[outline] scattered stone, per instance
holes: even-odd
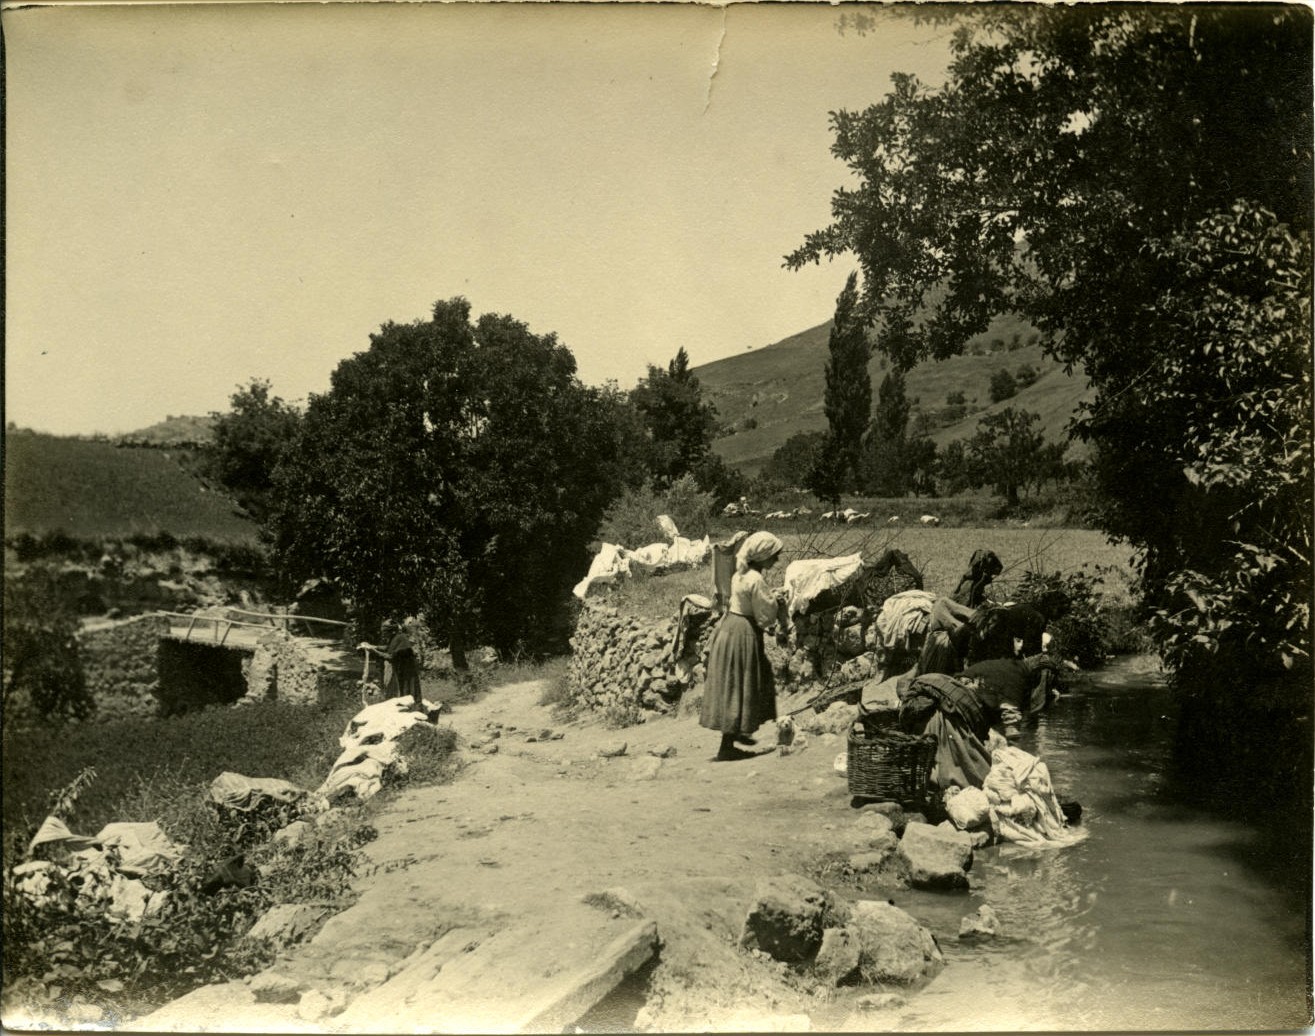
[[[327,908],[306,904],[280,904],[269,909],[260,917],[247,934],[248,939],[264,941],[280,947],[294,944],[302,941],[315,930],[319,923],[328,912]]]
[[[598,756],[606,758],[613,758],[625,755],[628,747],[628,743],[623,741],[605,744],[598,749]]]
[[[297,1017],[309,1022],[318,1022],[339,1014],[347,1007],[347,997],[340,991],[335,989],[326,991],[312,989],[303,994],[297,1006]]]
[[[857,980],[859,976],[860,960],[860,943],[847,927],[825,929],[814,963],[814,972],[833,986],[840,986]]]
[[[253,977],[250,986],[255,1002],[267,1004],[293,1004],[300,1000],[304,987],[300,982],[286,975],[273,971],[266,971]]]
[[[990,938],[999,934],[999,917],[988,904],[982,904],[974,913],[967,915],[961,919],[959,930],[959,940],[972,940],[982,938]]]
[[[662,758],[650,756],[634,760],[629,773],[630,779],[638,781],[656,779],[663,762]]]
[[[851,871],[856,874],[870,874],[887,868],[896,857],[898,844],[893,835],[887,835],[888,841],[867,851],[851,854],[848,861]]]
[[[899,854],[908,866],[910,883],[915,887],[929,889],[967,889],[968,881],[966,872],[971,866],[973,855],[971,840],[967,834],[953,830],[946,830],[923,823],[909,822],[899,845]]]
[[[496,743],[491,743],[484,748],[484,753],[490,755],[497,754],[499,751],[499,745]]]
[[[847,926],[860,944],[860,972],[865,981],[874,983],[893,982],[907,985],[933,973],[943,962],[943,957],[932,933],[903,910],[885,901],[861,900],[853,905],[852,915]]]
[[[553,739],[553,731],[550,729],[542,729],[538,735],[538,739],[541,741],[545,741]]]
[[[306,820],[297,820],[280,829],[273,835],[271,840],[274,845],[291,848],[300,844],[311,831],[311,826]]]
[[[855,828],[865,836],[876,840],[893,833],[893,824],[890,818],[886,814],[878,812],[859,812],[854,821]]]
[[[824,929],[843,920],[830,893],[809,879],[796,875],[784,875],[759,880],[754,901],[747,914],[738,945],[744,949],[765,951],[778,961],[800,962],[812,959],[820,948]]]
[[[906,812],[904,818],[906,828],[908,824],[914,823],[926,824],[927,820],[926,816],[920,812],[915,811],[911,812]]]
[[[905,998],[898,993],[875,993],[861,996],[856,999],[855,1006],[863,1010],[883,1010],[901,1007],[905,1005]]]
[[[655,746],[648,749],[648,754],[662,759],[674,757],[677,753],[677,749],[673,746],[669,744],[664,744],[659,746]]]

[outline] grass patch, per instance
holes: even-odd
[[[186,810],[186,801],[199,801],[212,779],[227,770],[253,777],[278,777],[312,789],[321,783],[340,751],[337,740],[360,703],[346,702],[329,709],[280,703],[263,703],[237,708],[219,708],[159,719],[131,719],[14,731],[7,725],[3,733],[3,816],[7,834],[27,831],[28,837],[45,816],[51,792],[67,784],[85,767],[94,767],[98,775],[66,818],[73,830],[93,834],[107,822],[167,820],[171,809]]]

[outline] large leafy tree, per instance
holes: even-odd
[[[1306,696],[1309,667],[1309,511],[1308,454],[1297,445],[1309,437],[1311,145],[1311,10],[1297,5],[1095,5],[974,7],[954,33],[948,79],[935,90],[898,74],[887,97],[862,112],[834,112],[835,152],[858,181],[834,193],[832,225],[810,235],[786,263],[797,266],[829,256],[857,255],[863,274],[862,308],[897,367],[955,354],[997,314],[1013,311],[1037,326],[1045,352],[1069,365],[1082,364],[1095,392],[1075,431],[1095,445],[1104,526],[1139,547],[1145,592],[1163,614],[1160,634],[1167,658],[1183,675],[1199,666],[1237,665],[1255,676],[1291,665]],[[1215,698],[1232,700],[1228,681],[1215,681]]]
[[[863,436],[871,420],[872,394],[868,364],[871,352],[864,323],[856,314],[858,300],[857,273],[851,273],[837,301],[828,344],[828,358],[825,369],[824,410],[828,421],[829,439],[826,449],[834,451],[841,480],[852,482],[856,472]]]
[[[648,435],[648,466],[654,477],[663,485],[668,485],[685,474],[695,472],[707,460],[716,431],[716,412],[714,407],[703,400],[699,380],[690,367],[688,354],[682,346],[665,369],[650,364],[647,375],[631,391],[631,401],[641,416]]]
[[[470,638],[485,635],[500,652],[552,649],[563,642],[565,596],[587,561],[585,548],[622,479],[612,405],[601,394],[578,383],[573,355],[551,335],[536,335],[510,316],[486,315],[471,323],[469,302],[459,298],[435,303],[430,321],[386,325],[371,337],[370,348],[340,363],[327,394],[311,397],[296,446],[278,472],[277,541],[282,561],[295,576],[326,575],[347,588],[367,629],[384,617],[423,613],[436,633],[447,638],[459,666]]]
[[[253,377],[247,386],[239,386],[230,399],[230,410],[225,413],[214,413],[214,439],[207,452],[204,464],[205,472],[220,481],[257,521],[264,521],[269,513],[275,468],[295,439],[301,417],[297,408],[272,393],[271,382]]]
[[[983,418],[978,425],[978,431],[968,443],[968,456],[974,485],[989,484],[1012,505],[1019,504],[1019,489],[1037,478],[1041,470],[1037,462],[1045,446],[1044,437],[1035,426],[1039,421],[1038,414],[1007,407]]]

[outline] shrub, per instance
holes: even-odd
[[[3,636],[4,640],[3,699],[6,722],[13,718],[11,706],[30,712],[40,719],[84,718],[93,712],[95,704],[88,691],[76,637],[77,619],[59,590],[54,572],[43,567],[33,567],[22,578],[6,578],[4,592]]]
[[[417,785],[437,783],[449,779],[454,766],[453,753],[456,742],[455,732],[450,728],[419,722],[403,732],[397,740],[398,752],[405,765],[400,783]]]
[[[1083,570],[1066,574],[1033,570],[1026,572],[1021,579],[1015,596],[1019,602],[1040,606],[1053,614],[1053,603],[1059,602],[1065,613],[1049,622],[1048,629],[1052,636],[1051,653],[1074,661],[1084,669],[1099,666],[1116,647],[1116,632],[1120,640],[1128,637],[1127,623],[1113,621],[1113,611],[1104,600],[1100,592],[1104,576],[1087,572]]]
[[[358,813],[341,813],[315,826],[303,842],[289,850],[266,843],[272,828],[284,822],[289,806],[244,815],[208,807],[194,789],[177,784],[167,790],[182,796],[169,802],[168,832],[177,839],[184,831],[189,839],[180,865],[169,875],[146,880],[150,890],[169,892],[162,907],[133,922],[116,922],[57,870],[49,894],[37,902],[16,890],[11,872],[6,871],[3,919],[6,1010],[44,1021],[88,1021],[86,1017],[64,1017],[73,1006],[114,1024],[211,982],[228,981],[258,971],[272,960],[273,948],[244,939],[254,922],[274,903],[307,902],[341,906],[350,895],[351,881],[363,860],[360,847],[374,837],[373,829],[360,824]],[[258,863],[258,881],[248,887],[205,891],[215,865],[263,842],[249,858]],[[85,779],[82,774],[73,785],[52,797],[55,813],[67,815]]]
[[[672,518],[682,536],[694,538],[707,534],[715,504],[714,495],[700,490],[694,477],[687,475],[675,480],[668,489],[659,492],[650,486],[627,490],[605,513],[597,535],[599,539],[634,549],[661,540],[663,536],[656,522],[658,515],[667,514]]]

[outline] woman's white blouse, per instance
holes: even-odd
[[[778,606],[775,596],[768,589],[761,572],[751,569],[742,574],[737,572],[732,576],[729,599],[729,610],[753,619],[760,629],[765,630],[776,624],[778,619]]]

